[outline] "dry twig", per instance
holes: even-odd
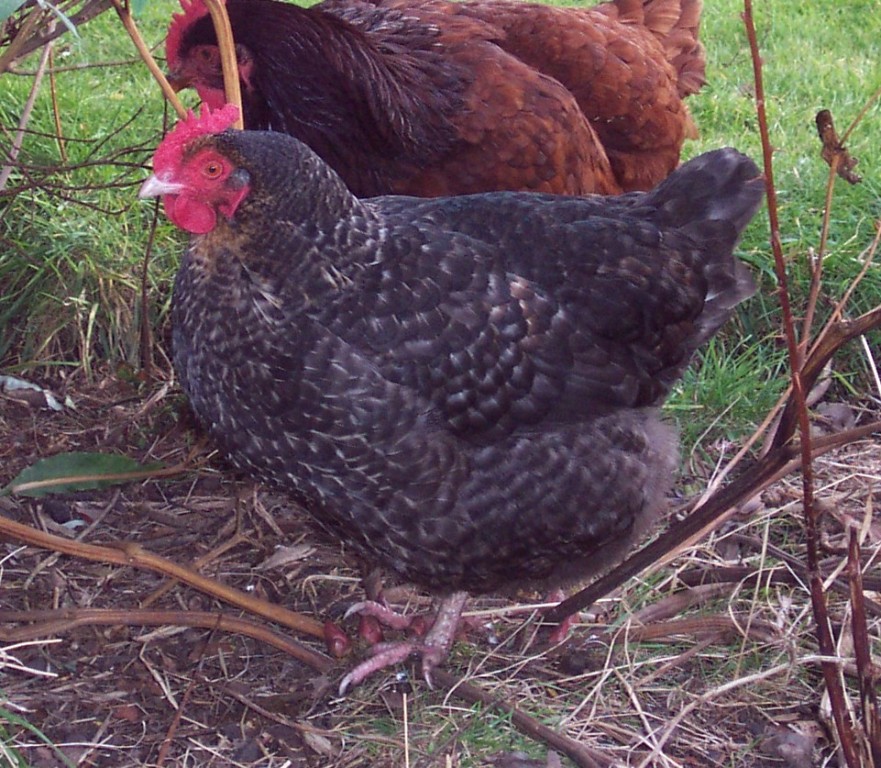
[[[326,656],[310,650],[282,635],[250,620],[222,613],[189,610],[185,611],[152,609],[83,609],[34,610],[26,611],[0,610],[0,623],[32,623],[16,629],[0,630],[0,642],[18,643],[67,632],[81,626],[99,625],[120,626],[167,626],[196,627],[245,635],[278,649],[324,673],[330,672],[334,662]]]
[[[855,525],[849,528],[848,568],[851,590],[850,599],[852,611],[851,628],[858,678],[864,737],[866,743],[863,757],[865,765],[881,766],[881,717],[876,689],[880,673],[871,659],[871,644],[868,631],[860,554],[859,531]]]
[[[311,618],[244,593],[150,552],[133,542],[118,542],[111,546],[100,546],[71,541],[4,518],[0,516],[0,533],[32,545],[93,561],[148,569],[175,579],[207,594],[297,631],[324,639],[324,628],[320,623]]]
[[[552,748],[565,754],[581,768],[610,768],[618,764],[616,760],[598,751],[567,737],[540,723],[507,701],[501,700],[439,668],[432,670],[433,681],[447,689],[454,695],[471,704],[479,703],[488,708],[510,715],[512,722],[522,733],[545,742]]]

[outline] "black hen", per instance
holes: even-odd
[[[193,408],[217,444],[237,465],[292,492],[362,555],[445,597],[447,609],[421,647],[425,672],[445,656],[465,592],[486,592],[524,583],[551,585],[588,577],[618,557],[663,507],[677,461],[676,439],[657,411],[693,354],[755,289],[746,269],[731,252],[760,202],[763,188],[756,165],[731,148],[710,152],[682,166],[654,191],[609,198],[573,198],[506,192],[433,199],[390,197],[358,200],[320,158],[297,140],[279,133],[217,131],[229,124],[229,109],[180,125],[160,146],[142,196],[163,195],[169,217],[195,234],[176,280],[173,308],[175,365]],[[402,646],[360,666],[346,683],[407,654],[413,646]]]

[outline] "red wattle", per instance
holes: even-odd
[[[168,195],[163,198],[167,216],[177,227],[194,234],[204,234],[212,230],[216,224],[216,213],[210,205],[179,195]]]
[[[197,83],[195,83],[195,88],[202,102],[207,105],[213,111],[221,109],[227,102],[223,89],[214,88]]]

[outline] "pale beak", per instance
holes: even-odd
[[[173,181],[169,179],[163,179],[155,174],[151,174],[142,185],[138,193],[138,197],[142,199],[178,193],[184,189],[184,185]]]

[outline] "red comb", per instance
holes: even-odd
[[[168,67],[172,72],[178,67],[180,46],[184,32],[195,22],[209,13],[208,9],[203,0],[179,0],[183,13],[174,14],[166,35],[166,58]]]
[[[191,109],[185,118],[181,120],[165,137],[156,149],[153,159],[154,173],[160,173],[178,167],[182,159],[186,146],[197,137],[219,133],[230,127],[239,118],[239,110],[234,104],[228,104],[213,112],[204,104],[198,118]]]

